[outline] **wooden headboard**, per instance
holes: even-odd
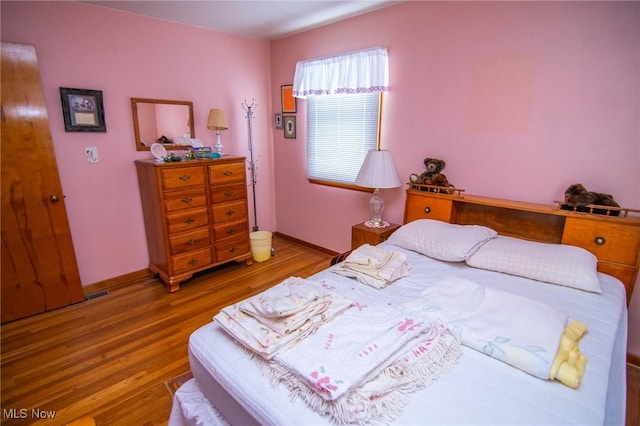
[[[625,285],[627,294],[627,305],[630,300],[640,267],[640,217],[616,217],[562,210],[557,206],[507,200],[456,193],[452,194],[443,194],[408,188],[403,223],[425,218],[466,225],[471,224],[483,225],[492,228],[502,235],[516,237],[538,242],[567,244],[581,247],[593,253],[598,259],[598,270],[618,278]]]

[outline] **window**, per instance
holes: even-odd
[[[378,147],[380,110],[382,97],[379,91],[369,93],[320,96],[308,96],[307,101],[307,178],[313,182],[339,186],[354,185],[355,179],[368,151]]]
[[[307,100],[307,177],[311,182],[339,186],[359,187],[355,186],[355,180],[368,151],[379,147],[379,128],[381,101],[381,93],[389,90],[389,66],[387,49],[383,47],[374,47],[339,55],[300,61],[296,65],[293,86],[293,96]]]

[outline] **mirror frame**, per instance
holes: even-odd
[[[193,103],[190,101],[164,100],[160,99],[138,98],[131,98],[131,104],[133,119],[135,142],[137,151],[150,151],[150,146],[143,145],[140,135],[140,130],[138,114],[138,104],[141,103],[159,104],[170,105],[183,105],[188,107],[189,111],[190,132],[191,138],[195,138],[194,122],[193,107]],[[186,145],[179,145],[167,144],[163,146],[168,150],[183,150],[190,147]]]

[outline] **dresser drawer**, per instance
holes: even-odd
[[[211,251],[208,247],[207,249],[174,256],[171,259],[173,274],[176,275],[208,266],[212,264],[212,258]]]
[[[584,248],[594,254],[601,260],[627,265],[636,265],[636,256],[640,248],[640,226],[630,226],[617,223],[610,223],[582,218],[567,217],[561,243],[575,245]]]
[[[210,246],[210,235],[209,228],[204,228],[198,230],[169,237],[170,247],[171,254],[177,254]]]
[[[223,185],[231,183],[245,183],[245,166],[244,162],[235,162],[237,163],[218,164],[209,166],[209,180],[211,185]]]
[[[167,213],[207,206],[207,197],[205,188],[185,191],[165,193],[165,208]]]
[[[452,213],[453,205],[452,200],[435,198],[413,194],[407,194],[407,197],[405,211],[405,223],[419,219],[431,219],[450,222]]]
[[[246,185],[243,183],[239,184],[220,186],[214,186],[210,188],[210,192],[211,202],[215,204],[238,200],[246,199]]]
[[[242,255],[249,252],[249,243],[245,235],[240,237],[215,245],[215,254],[216,262],[222,262]]]
[[[190,166],[192,167],[170,168],[172,169],[161,170],[162,183],[163,189],[167,190],[180,189],[197,186],[204,186],[206,181],[205,166],[197,167]]]
[[[240,222],[235,222],[222,225],[214,227],[214,238],[216,242],[229,238],[241,236],[244,238],[248,238],[248,225],[246,221]]]
[[[213,205],[213,218],[215,226],[222,224],[230,222],[234,222],[246,219],[246,201],[242,200],[243,201],[239,201],[217,205]]]
[[[206,208],[201,208],[203,209],[193,210],[167,215],[167,222],[169,234],[174,234],[208,226],[209,222],[209,216]]]

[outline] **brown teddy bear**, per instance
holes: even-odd
[[[565,192],[565,204],[561,208],[569,210],[574,210],[582,212],[590,212],[589,208],[584,206],[591,205],[601,205],[611,207],[620,207],[618,203],[615,202],[613,196],[609,194],[588,191],[583,185],[578,183],[569,186]],[[607,210],[603,209],[593,209],[593,213],[600,214],[607,214]],[[612,209],[609,214],[614,216],[618,216],[620,212]]]
[[[438,190],[430,188],[420,188],[420,190],[443,193],[451,193],[454,185],[450,184],[446,176],[441,171],[446,167],[446,162],[443,160],[431,158],[425,158],[424,162],[426,170],[421,174],[410,174],[410,182],[416,184],[420,184],[438,186],[448,188],[446,189]]]

